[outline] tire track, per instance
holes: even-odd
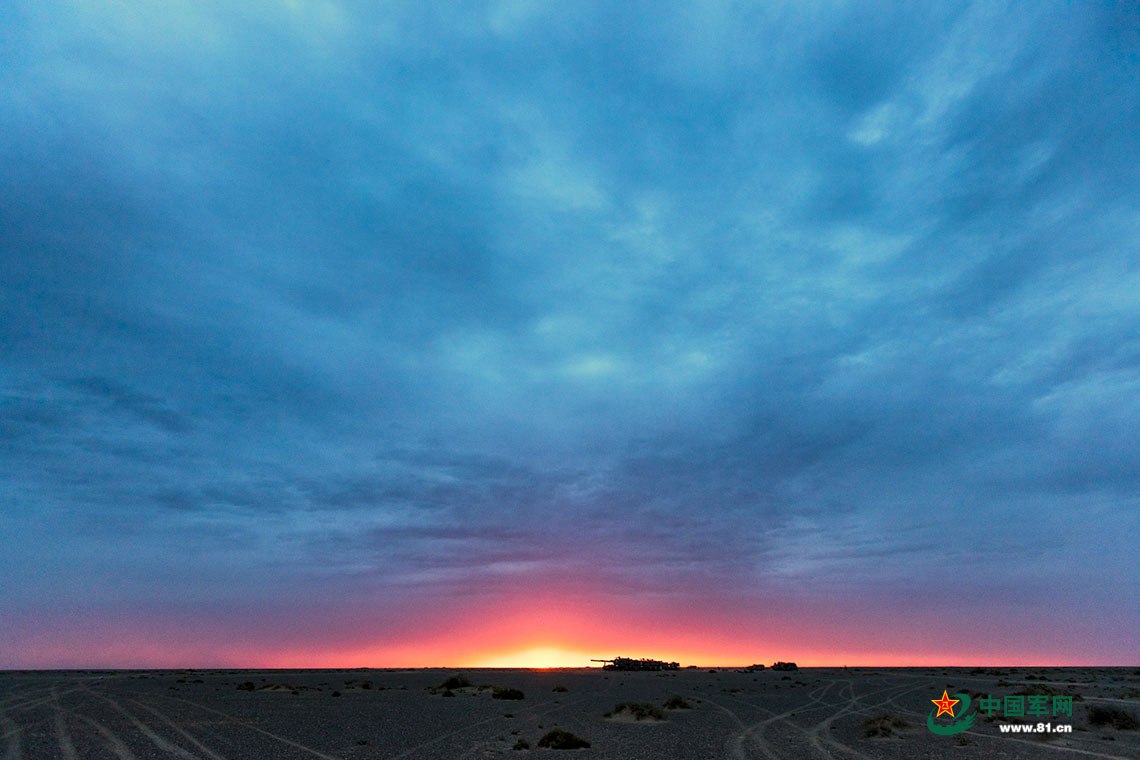
[[[55,732],[60,750],[61,757],[67,760],[78,760],[78,756],[76,752],[70,736],[62,710],[55,710]]]
[[[851,695],[847,705],[815,725],[809,732],[809,742],[826,755],[830,755],[823,745],[829,745],[836,750],[867,760],[873,760],[871,756],[855,747],[841,742],[830,736],[830,727],[835,720],[846,715],[855,714],[865,714],[881,708],[885,705],[896,705],[899,696],[917,691],[925,687],[910,687],[902,685],[896,685],[861,696],[856,696],[852,682],[848,681],[848,687]],[[892,690],[896,691],[885,699],[873,704],[864,704],[863,699]]]
[[[780,713],[737,697],[733,699],[770,716],[746,726],[734,711],[707,697],[703,698],[732,716],[742,729],[730,740],[733,755],[740,760],[747,760],[751,755],[744,750],[746,742],[751,741],[760,751],[773,760],[780,760],[781,756],[764,735],[764,731],[771,723],[787,719],[793,712],[813,709],[811,705],[822,703],[824,696],[836,682],[831,682],[808,693],[810,701],[805,705],[798,705],[793,709]],[[793,727],[799,729],[795,724],[788,724]]]
[[[705,696],[702,701],[711,704],[729,716],[741,730],[728,740],[733,756],[739,760],[750,760],[743,747],[743,737],[748,733],[748,727],[734,711]],[[781,760],[769,743],[761,737],[756,742],[760,751],[772,760]],[[772,715],[772,711],[746,703]]]
[[[824,702],[824,698],[837,682],[832,680],[824,686],[813,690],[808,693],[809,701],[777,714],[770,710],[771,716],[751,725],[736,739],[741,745],[748,740],[771,747],[770,743],[765,735],[769,726],[777,722],[782,722],[794,729],[806,733],[802,727],[788,720],[794,713],[808,711],[832,706],[831,702]],[[829,755],[825,752],[825,756]]]
[[[157,747],[167,753],[188,760],[202,760],[198,756],[179,746],[172,743],[155,732],[151,727],[144,723],[114,700],[108,697],[87,689],[85,691],[92,696],[106,703],[123,716]]]
[[[215,752],[177,724],[166,715],[156,709],[137,700],[131,699],[131,703],[153,715],[194,745],[205,755],[213,760],[225,760],[227,759]]]
[[[6,715],[0,713],[0,726],[4,731],[4,739],[7,744],[4,757],[4,760],[22,760],[23,756],[22,751],[22,741],[21,743],[22,732],[19,726]]]
[[[791,714],[838,707],[844,702],[825,700],[828,694],[836,684],[844,684],[848,690],[847,706],[841,709],[842,714],[853,711],[851,705],[874,695],[906,688],[897,684],[882,688],[860,697],[855,694],[852,682],[832,680],[808,693],[809,701],[790,708],[781,713],[776,713],[748,702],[744,703],[769,713],[770,716],[749,726],[735,738],[734,756],[742,759],[748,757],[743,748],[744,743],[750,740],[768,757],[776,759],[784,757],[787,753],[778,753],[764,734],[772,724],[782,723],[792,730],[800,732],[816,752],[824,757],[833,758],[834,754],[825,744],[840,752],[853,755],[864,760],[874,760],[870,756],[855,748],[828,737],[820,737],[815,727],[808,729],[790,720]],[[843,686],[835,694],[842,698]],[[873,705],[863,709],[870,710],[879,705]],[[889,702],[892,697],[878,704]]]
[[[747,733],[749,727],[734,710],[722,704],[708,695],[702,695],[698,701],[712,705],[729,717],[737,726],[740,730],[724,741],[731,751],[733,757],[739,760],[750,760],[750,755],[745,753],[743,738]],[[767,742],[758,742],[760,751],[773,760],[780,760],[779,756]],[[737,698],[737,701],[768,715],[775,714],[770,710]]]
[[[22,702],[8,706],[7,709],[16,710],[25,710],[51,703],[59,696],[77,692],[84,691],[84,687],[74,687],[57,695],[53,694],[50,690],[43,696],[27,698]]]
[[[113,752],[122,760],[137,760],[136,756],[130,751],[120,738],[95,719],[85,715],[69,711],[78,719],[83,721],[89,725],[99,733],[107,742],[110,746]]]
[[[252,725],[226,713],[204,705],[177,697],[159,695],[165,699],[179,701],[224,718],[230,723],[261,734],[280,742],[325,760],[343,760],[343,758],[323,753],[313,748],[299,743],[287,738]]]
[[[51,689],[55,733],[62,757],[66,760],[79,760],[67,726],[63,709],[59,699],[58,689],[54,684]]]
[[[12,696],[6,697],[0,701],[0,708],[11,708],[18,707],[19,703],[33,701],[39,696],[30,696],[30,694],[46,694],[50,693],[50,688],[46,687],[40,688],[26,688],[18,691]]]

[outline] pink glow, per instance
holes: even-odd
[[[448,613],[401,610],[399,619],[414,622],[384,629],[377,621],[389,618],[330,613],[297,615],[304,625],[264,624],[247,619],[104,616],[89,615],[45,625],[43,620],[5,632],[7,656],[0,667],[35,668],[159,668],[192,667],[308,668],[373,667],[588,666],[590,657],[634,656],[680,661],[683,665],[727,666],[793,660],[803,666],[1048,665],[1092,665],[1124,662],[1126,654],[1074,648],[1068,642],[1090,641],[1075,623],[1054,629],[991,618],[957,621],[947,615],[910,616],[886,625],[879,616],[800,605],[797,610],[733,610],[724,608],[674,610],[662,605],[631,608],[623,603],[587,597],[533,603],[520,596],[492,603],[460,605]]]

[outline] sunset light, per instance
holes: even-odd
[[[1137,255],[1140,97],[1136,3],[793,3],[286,2],[17,0],[0,18],[0,408],[0,669],[97,666],[576,667],[601,657],[651,657],[688,664],[1130,662],[1140,650],[1140,435],[1140,259]]]
[[[515,668],[526,668],[543,669],[550,668],[599,666],[599,663],[590,663],[591,657],[598,657],[597,653],[576,652],[550,647],[536,647],[530,649],[498,655],[493,655],[481,660],[476,660],[470,664],[474,667]]]
[[[564,748],[610,759],[1036,758],[1037,743],[1004,741],[983,706],[1027,696],[1026,719],[1057,703],[1080,730],[1045,746],[1091,757],[1140,754],[1140,338],[1140,2],[829,1],[241,0],[4,0],[0,18],[0,758],[525,758]]]

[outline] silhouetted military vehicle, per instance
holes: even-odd
[[[632,671],[650,671],[677,670],[681,666],[676,662],[668,662],[645,658],[637,659],[621,657],[617,657],[613,659],[594,659],[590,661],[605,663],[602,667],[603,670]]]
[[[778,661],[773,664],[771,669],[775,671],[795,671],[799,669],[795,662],[786,662]]]

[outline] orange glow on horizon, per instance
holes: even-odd
[[[155,618],[130,621],[90,617],[47,633],[42,631],[8,649],[6,667],[29,668],[75,667],[148,668],[205,667],[258,668],[549,668],[600,667],[590,660],[618,657],[649,658],[679,662],[682,667],[735,667],[792,660],[803,667],[1059,666],[1098,665],[1098,660],[1082,661],[1059,649],[994,646],[984,630],[977,631],[973,640],[951,641],[913,634],[870,619],[846,618],[845,639],[837,639],[826,615],[806,611],[796,615],[765,611],[681,608],[617,603],[604,597],[551,598],[519,598],[448,608],[446,616],[433,617],[431,611],[408,615],[413,624],[392,632],[362,624],[341,625],[326,633],[280,633],[268,630],[246,631],[212,619],[201,622]]]
[[[541,646],[509,653],[491,654],[482,659],[476,659],[467,666],[472,667],[505,668],[526,668],[539,669],[585,667],[598,664],[590,662],[591,658],[599,655],[581,651],[572,651],[556,647]]]

